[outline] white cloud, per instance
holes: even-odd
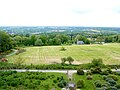
[[[77,26],[115,26],[119,27],[120,25],[120,13],[118,13],[119,11],[120,5],[120,1],[118,0],[0,0],[0,25],[25,25],[23,26],[28,25],[43,26],[47,25],[58,26],[70,26],[68,25]]]

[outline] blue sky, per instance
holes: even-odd
[[[41,26],[91,26],[116,27],[120,27],[120,0],[0,0],[0,26]]]

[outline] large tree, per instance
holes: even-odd
[[[3,52],[11,49],[12,47],[12,45],[10,37],[6,32],[0,31],[0,52]]]
[[[38,46],[42,46],[43,44],[42,40],[41,39],[37,39],[35,42],[35,45]]]

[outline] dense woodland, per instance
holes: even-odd
[[[22,35],[24,34],[11,35],[3,31],[0,31],[0,52],[3,52],[11,49],[17,46],[42,46],[57,45],[69,45],[76,44],[78,40],[79,41],[83,41],[86,44],[99,43],[99,44],[103,42],[108,43],[113,43],[115,42],[120,43],[120,35],[118,34],[92,34],[92,35],[87,33],[81,32],[83,33],[75,33],[71,34],[63,33],[43,33],[35,35],[34,34],[30,35],[31,34]]]

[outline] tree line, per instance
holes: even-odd
[[[83,41],[86,45],[87,44],[98,42],[103,42],[107,43],[116,42],[120,43],[120,35],[116,34],[117,35],[108,35],[104,34],[100,35],[96,34],[91,35],[89,34],[84,34],[84,35],[80,33],[66,34],[68,33],[44,33],[37,35],[32,34],[32,35],[27,34],[25,35],[10,35],[7,33],[3,31],[0,31],[0,52],[3,52],[11,49],[17,46],[43,46],[58,45],[64,45],[62,44],[69,45],[76,44],[78,40],[79,41]]]

